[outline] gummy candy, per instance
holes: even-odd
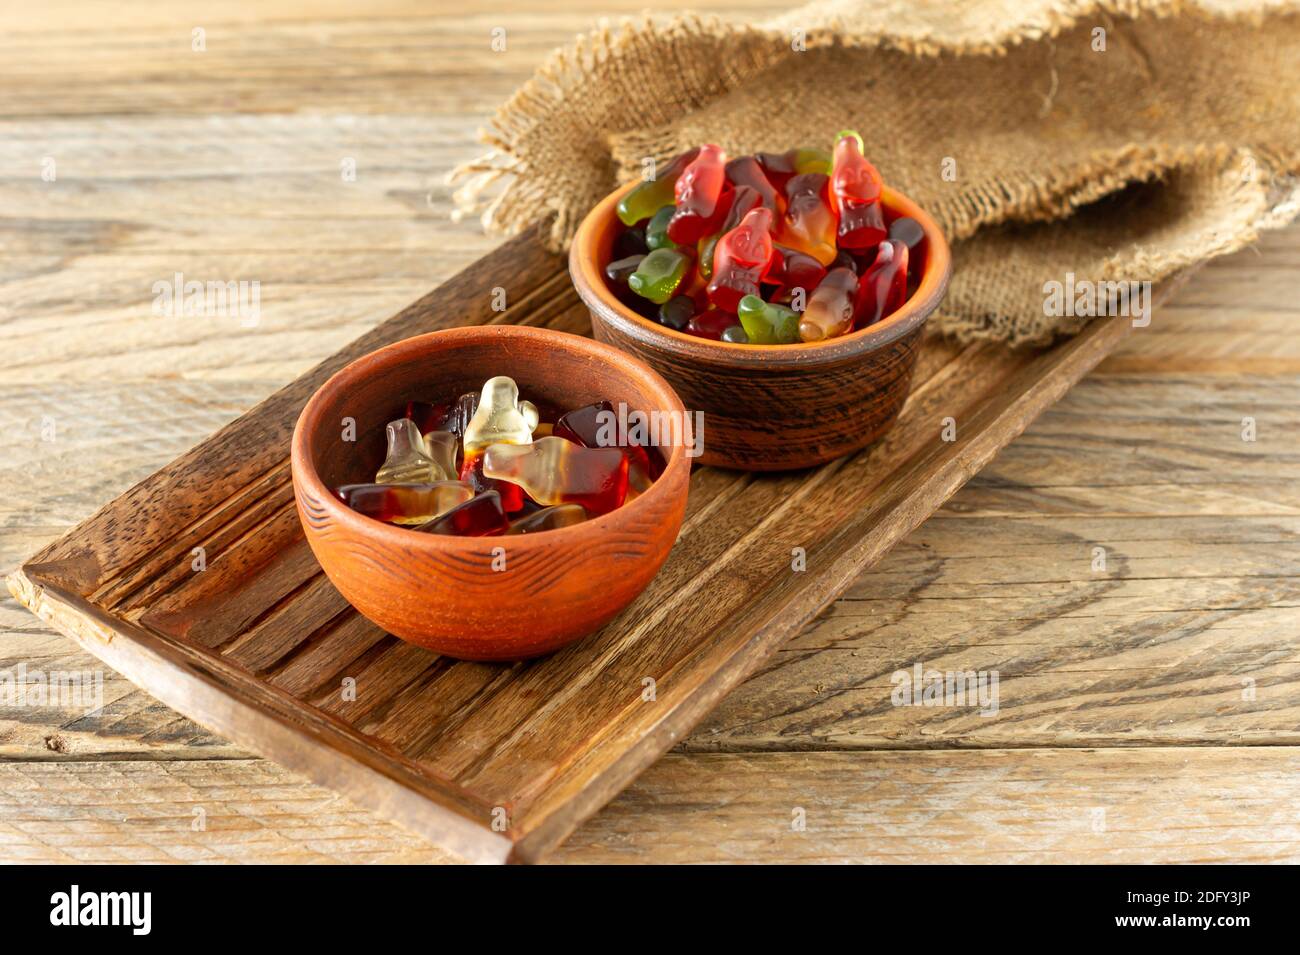
[[[610,282],[620,286],[626,286],[631,275],[637,269],[646,254],[635,254],[630,256],[610,262],[605,268],[605,273]]]
[[[603,400],[568,412],[556,421],[552,429],[552,434],[589,448],[614,446],[612,422],[614,411],[613,404],[607,400]],[[602,441],[602,425],[605,430],[604,435],[606,440]]]
[[[831,170],[832,156],[823,150],[806,148],[795,148],[782,153],[756,153],[755,158],[764,171],[770,182],[778,189],[784,189],[789,179],[796,175],[812,173],[830,174]]]
[[[836,256],[836,220],[827,200],[828,177],[819,173],[795,175],[786,185],[787,207],[777,239],[780,243],[806,253],[823,265],[828,265]]]
[[[408,418],[402,418],[388,423],[386,427],[387,451],[385,460],[375,476],[375,484],[430,483],[455,479],[455,474],[442,467],[429,456],[426,445],[414,421]]]
[[[841,132],[835,145],[833,169],[831,177],[831,194],[838,219],[838,244],[841,249],[857,250],[875,246],[887,236],[879,200],[884,186],[879,173],[863,156],[861,138],[855,131]]]
[[[522,534],[570,526],[587,521],[587,511],[579,504],[559,504],[540,509],[522,518],[517,519],[510,523],[507,534]]]
[[[469,485],[458,481],[441,481],[432,483],[359,484],[343,485],[335,490],[336,496],[350,508],[369,517],[399,524],[417,524],[424,523],[471,499],[475,492]]]
[[[491,445],[485,453],[483,472],[487,477],[518,483],[533,500],[545,505],[568,503],[580,504],[593,514],[602,514],[621,506],[626,495],[628,480],[628,458],[620,448],[587,448],[559,436],[550,436],[527,446],[500,444]]]
[[[426,402],[412,400],[407,404],[404,417],[412,420],[421,434],[425,434],[440,427],[448,416],[451,409],[451,404],[434,405]]]
[[[479,396],[477,392],[470,392],[462,395],[453,402],[445,402],[435,405],[417,401],[408,402],[405,417],[412,419],[424,436],[435,430],[447,431],[459,437],[463,435],[466,426],[476,410]]]
[[[433,430],[424,436],[425,452],[441,472],[450,475],[454,474],[458,471],[457,462],[461,446],[461,440],[457,435],[449,431],[439,430]]]
[[[612,251],[612,259],[622,259],[634,255],[645,255],[649,250],[646,239],[646,232],[645,225],[637,225],[622,232],[616,237]]]
[[[696,313],[696,303],[690,296],[679,295],[670,299],[659,307],[658,318],[661,324],[679,331],[685,329],[690,320]]]
[[[389,453],[374,483],[343,484],[333,492],[345,505],[368,517],[425,532],[474,536],[534,532],[565,527],[617,507],[646,490],[663,471],[664,457],[625,427],[607,399],[563,413],[546,404],[549,419],[542,422],[539,407],[521,398],[515,380],[501,375],[487,380],[482,389],[439,404],[408,401],[405,416],[385,426]]]
[[[864,265],[857,256],[845,249],[841,249],[836,256],[829,268],[838,268],[842,267],[851,269],[858,275],[864,270]],[[870,254],[874,255],[874,247]]]
[[[509,482],[488,478],[483,471],[485,454],[479,453],[465,458],[459,473],[459,480],[471,488],[475,494],[493,490],[500,495],[501,505],[505,513],[512,514],[520,511],[525,507],[526,501],[523,489],[517,485]]]
[[[690,261],[684,253],[675,249],[656,249],[647,255],[628,279],[629,289],[656,304],[662,304],[672,298],[685,277]]]
[[[802,340],[808,342],[845,334],[852,328],[854,319],[854,296],[858,286],[858,276],[849,268],[837,268],[829,272],[809,299],[800,321],[799,332]]]
[[[783,200],[765,173],[763,168],[753,156],[746,156],[728,161],[725,168],[726,177],[734,186],[738,195],[742,187],[753,190],[764,206],[773,212],[775,217],[783,213]]]
[[[717,230],[727,214],[732,193],[725,176],[726,154],[716,145],[709,144],[699,148],[698,154],[677,179],[675,186],[676,209],[668,226],[668,236],[679,245],[688,245]]]
[[[895,238],[880,243],[873,263],[861,277],[856,294],[854,325],[859,328],[868,327],[899,308],[906,297],[909,250],[905,243]]]
[[[629,458],[629,479],[633,486],[643,491],[662,470],[662,460],[656,450],[635,444],[619,445],[613,423],[614,408],[611,402],[604,400],[566,413],[555,422],[553,434],[579,444],[586,448],[621,447]]]
[[[463,440],[464,455],[469,458],[493,443],[527,444],[531,442],[531,435],[539,420],[538,410],[530,401],[520,401],[518,388],[514,380],[506,376],[498,376],[488,380],[481,391],[478,406],[465,429]]]
[[[659,210],[649,221],[645,228],[645,240],[647,249],[651,251],[661,248],[677,249],[677,243],[670,238],[667,231],[669,222],[675,212],[675,206],[669,205]]]
[[[900,217],[892,222],[889,227],[888,238],[892,240],[898,240],[904,243],[910,251],[915,251],[925,238],[923,227],[916,220],[909,217]]]
[[[706,237],[699,242],[698,273],[707,280],[712,274],[716,245],[723,235],[737,227],[747,213],[761,204],[761,198],[757,192],[748,186],[741,186],[735,190],[731,206],[720,230],[714,234]]]
[[[840,245],[845,249],[861,249],[873,247],[888,236],[880,203],[860,204],[846,199],[841,205],[838,230]]]
[[[642,183],[626,195],[638,197],[637,220],[620,203],[620,215],[629,227],[615,237],[606,273],[611,291],[632,311],[664,327],[715,341],[773,345],[822,340],[851,332],[894,313],[917,288],[924,270],[925,229],[913,217],[888,218],[881,175],[864,155],[862,136],[850,129],[836,135],[832,151],[800,148],[729,158],[718,145],[709,144],[674,160],[672,195],[660,183],[654,191]],[[896,247],[909,253],[899,266]]]
[[[623,224],[631,226],[642,220],[652,216],[664,206],[674,202],[674,188],[679,175],[696,157],[699,150],[694,148],[675,157],[663,168],[656,168],[654,179],[642,183],[627,193],[618,204],[617,213]]]
[[[710,308],[691,318],[687,326],[687,332],[698,336],[715,340],[721,340],[723,333],[729,328],[735,325],[736,321],[735,316],[716,308]]]
[[[739,301],[737,314],[749,342],[759,344],[790,344],[800,342],[799,327],[799,314],[786,306],[766,302],[758,295],[746,295]]]
[[[764,206],[749,211],[740,225],[720,238],[715,251],[713,277],[708,286],[707,294],[713,305],[725,311],[734,312],[741,297],[759,292],[759,284],[766,272],[773,253],[771,230],[774,220],[773,212]]]
[[[767,278],[777,286],[772,297],[778,300],[788,300],[796,289],[803,289],[806,298],[820,283],[826,274],[826,267],[811,256],[797,250],[775,244],[774,249],[774,262]]]
[[[496,490],[490,490],[479,494],[434,519],[413,528],[421,532],[462,536],[485,536],[503,533],[508,530],[510,522],[502,506],[501,498]]]

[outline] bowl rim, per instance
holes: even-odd
[[[686,408],[671,386],[649,366],[625,352],[589,338],[555,330],[513,325],[481,325],[442,329],[393,342],[349,362],[320,385],[305,404],[295,424],[291,445],[291,474],[297,498],[299,489],[319,501],[329,518],[350,533],[367,536],[383,546],[413,548],[418,551],[479,558],[501,544],[507,535],[476,537],[417,533],[409,528],[370,518],[343,504],[321,478],[313,462],[309,438],[325,405],[360,379],[381,373],[396,365],[419,359],[437,348],[478,340],[494,341],[507,348],[511,341],[535,339],[554,347],[583,352],[592,359],[614,365],[623,375],[638,377],[649,392],[658,392],[667,406],[661,410],[677,411],[688,421]],[[690,465],[684,442],[676,442],[666,458],[664,469],[645,492],[614,510],[575,525],[509,537],[511,550],[550,546],[566,541],[578,544],[608,532],[615,525],[635,519],[658,499],[670,494],[670,488],[683,472],[689,476]],[[681,495],[684,499],[688,480],[682,479]]]
[[[715,341],[673,330],[642,316],[623,304],[609,290],[595,250],[597,232],[605,222],[616,217],[616,203],[640,182],[636,179],[617,188],[590,210],[576,232],[569,254],[570,275],[580,296],[593,312],[625,335],[650,348],[694,360],[758,371],[837,362],[857,357],[896,341],[923,323],[943,299],[951,273],[951,252],[943,232],[928,213],[903,193],[885,185],[881,201],[891,211],[914,218],[921,224],[927,240],[927,265],[915,292],[900,308],[880,322],[845,335],[816,342],[781,345],[769,345]]]

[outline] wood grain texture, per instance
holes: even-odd
[[[1259,810],[1285,783],[1261,763],[1224,763],[1294,746],[1297,609],[1292,561],[1275,562],[1265,522],[1300,514],[1293,434],[1299,411],[1300,340],[1294,335],[1300,228],[1206,267],[1142,332],[1131,337],[833,606],[612,805],[576,831],[554,858],[654,861],[717,857],[722,834],[696,797],[722,778],[719,757],[785,760],[749,794],[781,782],[863,814],[882,805],[865,786],[834,787],[838,760],[874,757],[877,741],[934,741],[936,762],[989,768],[983,791],[1002,794],[998,746],[1045,755],[1044,793],[1083,775],[1150,812],[1142,792],[1179,774],[1179,792],[1160,791],[1173,816],[1201,820],[1188,828],[1148,815],[1139,850],[1106,855],[1075,825],[1010,830],[969,801],[933,806],[922,776],[888,763],[891,825],[924,830],[940,811],[953,826],[944,842],[893,843],[894,858],[1084,861],[1211,858],[1190,844],[1199,831],[1217,840],[1216,860],[1300,860],[1283,820]],[[229,7],[210,26],[206,61],[173,56],[211,10],[203,5],[116,4],[111,26],[79,3],[2,10],[0,73],[10,94],[0,112],[0,343],[0,568],[10,570],[99,507],[496,244],[471,222],[451,223],[443,172],[478,152],[472,131],[550,49],[607,14],[638,11],[643,4],[512,5],[497,15],[388,4],[363,21],[351,6],[274,4]],[[228,852],[234,861],[411,858],[412,837],[363,810],[347,808],[361,841],[318,846],[319,799],[346,802],[270,764],[275,786],[224,769],[251,754],[160,704],[7,599],[0,602],[0,667],[103,671],[104,709],[0,704],[0,754],[6,770],[116,779],[100,803],[62,796],[52,774],[22,785],[7,782],[0,859],[54,859],[92,843],[102,859],[205,859],[214,843],[183,813],[175,828],[134,831],[103,822],[155,799],[143,773],[182,763],[210,773],[240,815],[261,803],[278,834],[254,833]],[[999,720],[915,708],[882,713],[874,687],[896,666],[964,652],[968,661],[1007,668]],[[150,313],[150,285],[180,269],[191,277],[262,280],[262,322],[252,334],[220,319],[160,320]],[[296,694],[330,682],[333,655],[364,656],[370,636],[342,626],[287,663],[275,679]],[[1134,550],[1101,587],[1088,562],[1097,536],[1113,534]],[[728,860],[796,858],[791,842],[739,839]],[[402,714],[419,705],[416,689],[391,713],[368,713],[366,723],[418,738]],[[825,862],[853,854],[835,837],[801,844],[797,859]],[[511,30],[508,54],[493,54],[482,39],[499,18]],[[709,4],[728,17],[755,18],[763,4]],[[412,667],[411,661],[371,650],[376,672]],[[1241,444],[1241,416],[1258,418],[1258,442]],[[339,159],[358,159],[357,182],[340,182]],[[57,157],[58,184],[40,180],[42,157]],[[1113,759],[1095,763],[1088,746],[1125,746]],[[1256,679],[1255,700],[1241,699],[1243,675]],[[148,65],[176,59],[166,82]],[[884,834],[858,841],[867,859]],[[455,692],[475,693],[468,673]],[[964,751],[963,725],[978,735]]]
[[[276,515],[286,507],[285,443],[307,397],[346,361],[414,334],[460,324],[569,324],[579,305],[560,262],[526,234],[483,259],[283,389],[32,557],[9,582],[19,600],[138,684],[215,730],[343,791],[460,855],[480,861],[537,861],[679,739],[731,689],[963,483],[1117,344],[1131,328],[1128,319],[1109,319],[1040,355],[1015,354],[989,344],[956,350],[932,336],[916,384],[893,430],[869,449],[809,471],[764,475],[704,468],[694,472],[686,521],[666,565],[640,596],[597,635],[545,658],[495,669],[443,660],[426,651],[372,635],[361,658],[334,660],[334,680],[296,697],[274,681],[278,667],[339,627],[351,627],[351,610],[299,549],[299,528]],[[367,380],[355,385],[359,434],[383,419]],[[686,479],[685,452],[677,451],[662,481]],[[507,309],[490,310],[491,291],[510,281]],[[943,437],[944,410],[963,421],[954,440]],[[397,374],[396,406],[415,395]],[[468,677],[469,691],[454,708],[447,705]]]
[[[569,864],[688,863],[1035,864],[1069,862],[1104,864],[1287,862],[1300,855],[1300,832],[1293,809],[1300,796],[1300,751],[1293,747],[1209,749],[994,750],[978,752],[779,753],[667,755],[553,855],[552,862]],[[425,842],[264,760],[180,760],[168,762],[30,763],[0,765],[0,845],[10,861],[78,863],[432,863],[452,861]]]

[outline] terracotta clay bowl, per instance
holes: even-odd
[[[512,660],[548,653],[598,629],[634,599],[658,572],[676,538],[686,504],[690,464],[682,441],[660,446],[666,469],[645,493],[612,512],[575,526],[530,534],[471,538],[421,533],[368,518],[348,508],[331,493],[338,485],[369,480],[384,457],[384,424],[402,415],[408,399],[438,400],[480,388],[488,377],[503,374],[516,378],[523,395],[542,406],[570,410],[606,398],[631,410],[686,413],[679,398],[659,375],[626,353],[582,337],[529,327],[491,326],[438,331],[392,344],[355,361],[330,378],[308,402],[294,428],[291,463],[297,508],[308,543],[331,582],[360,613],[389,632],[409,642],[459,659]],[[355,441],[343,440],[348,418],[355,420]]]
[[[621,225],[615,212],[619,198],[637,184],[633,181],[605,198],[584,219],[571,246],[569,268],[575,287],[591,313],[595,337],[638,356],[667,379],[691,411],[703,411],[702,463],[758,471],[794,469],[816,465],[865,447],[892,426],[907,397],[924,323],[943,298],[951,270],[950,252],[944,236],[932,218],[907,197],[886,187],[882,197],[888,220],[909,215],[925,228],[923,271],[915,291],[901,309],[869,328],[822,342],[787,345],[754,345],[711,341],[673,330],[638,314],[620,302],[608,286],[603,272]]]

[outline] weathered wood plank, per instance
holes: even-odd
[[[1142,750],[1006,750],[975,752],[795,753],[666,756],[556,852],[553,861],[572,863],[698,862],[997,863],[1114,863],[1295,862],[1300,860],[1300,832],[1293,809],[1300,796],[1300,751],[1293,747]],[[203,760],[159,763],[13,763],[0,765],[0,851],[7,860],[31,862],[266,862],[295,863],[451,861],[424,842],[263,760]],[[791,827],[802,808],[804,830]]]
[[[117,4],[111,31],[87,19],[80,3],[0,9],[0,76],[13,95],[0,110],[0,196],[9,215],[0,234],[0,570],[9,570],[95,509],[495,244],[469,222],[451,223],[444,170],[478,152],[471,130],[551,46],[594,24],[595,14],[572,2],[500,11],[511,32],[509,57],[490,53],[485,40],[496,14],[406,15],[400,3],[369,7],[364,21],[348,5],[276,3],[222,11],[203,61],[188,53],[189,31],[211,13],[200,5]],[[1054,613],[1068,597],[1077,566],[1072,548],[1098,527],[1074,518],[1294,517],[1298,502],[1295,462],[1266,448],[1244,458],[1204,449],[1223,439],[1240,392],[1260,375],[1280,379],[1281,391],[1261,392],[1260,442],[1294,431],[1296,405],[1283,394],[1297,371],[1294,307],[1300,228],[1205,268],[1195,284],[1111,356],[1056,414],[1008,448],[925,528],[930,549],[947,547],[950,518],[968,519],[996,542],[1011,516],[1030,519],[1038,532],[1034,583],[1015,584],[1004,574],[981,581],[977,566],[998,570],[1025,540],[1008,538],[1000,556],[972,557],[911,597],[857,592],[811,632],[827,649],[798,643],[799,674],[760,715],[760,735],[783,707],[810,706],[820,721],[812,737],[787,724],[775,746],[821,745],[828,727],[852,744],[883,726],[808,700],[812,661],[825,653],[856,674],[878,673],[897,647],[1030,658],[1030,644],[1001,648],[1004,617]],[[1183,580],[1182,566],[1163,569],[1151,551],[1141,558],[1160,579],[1119,581],[1086,621],[1066,614],[1014,639],[1037,642],[1036,672],[1019,677],[1041,694],[1063,693],[1095,663],[1124,681],[1124,720],[1106,724],[1104,696],[1083,695],[1076,706],[1021,723],[1061,746],[1080,740],[1280,739],[1295,726],[1286,686],[1293,674],[1275,648],[1296,629],[1292,579],[1203,575]],[[107,672],[105,712],[0,707],[0,755],[10,759],[178,758],[244,755]],[[179,269],[189,276],[260,279],[264,288],[262,324],[253,336],[216,320],[163,321],[150,314],[151,284]],[[0,670],[28,664],[81,670],[101,666],[6,599],[0,602]],[[330,653],[362,655],[373,645],[360,629],[331,632],[275,670],[291,687],[330,694]],[[1163,431],[1091,407],[1121,376],[1145,381],[1120,391],[1169,423]],[[1260,696],[1252,705],[1225,697],[1205,674],[1216,658],[1252,669]],[[932,567],[929,549],[905,543],[890,590],[904,583],[913,562]],[[964,745],[952,722],[902,734]],[[861,603],[878,604],[889,621],[864,637]],[[177,79],[165,89],[138,66],[166,62]],[[745,732],[743,710],[720,726],[738,747]],[[344,154],[358,159],[358,180],[345,186],[338,173]],[[1177,699],[1148,691],[1156,671],[1183,694]],[[58,162],[58,184],[40,181],[40,159]],[[388,726],[406,740],[414,723],[397,711]],[[344,67],[357,74],[353,84],[319,82]],[[1204,610],[1213,615],[1205,633],[1184,623]],[[727,6],[732,16],[756,16],[760,3]],[[57,425],[55,441],[41,440],[46,417]],[[85,831],[71,815],[64,835]],[[428,97],[432,82],[454,94]],[[1053,668],[1057,646],[1072,657]],[[1230,528],[1218,555],[1235,547]],[[688,745],[714,734],[712,721]],[[1142,447],[1122,440],[1133,426]]]

